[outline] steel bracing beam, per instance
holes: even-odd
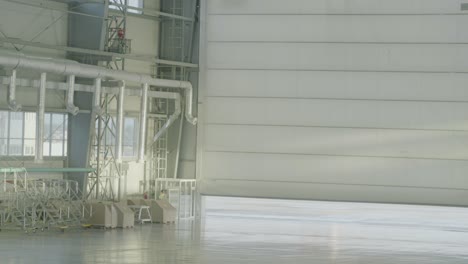
[[[83,54],[100,56],[115,59],[121,59],[121,58],[138,61],[152,62],[155,63],[172,66],[177,66],[189,68],[198,68],[198,64],[183,62],[160,59],[152,55],[142,54],[125,54],[109,52],[103,51],[72,47],[48,44],[37,42],[28,41],[15,38],[5,38],[0,37],[0,42],[6,42],[6,43],[22,45],[32,47],[54,50],[61,51],[71,52]]]

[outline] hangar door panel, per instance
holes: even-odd
[[[339,1],[267,0],[205,0],[202,9],[199,142],[201,151],[198,163],[201,194],[279,198],[468,206],[468,55],[468,31],[463,29],[468,23],[468,16],[459,16],[459,0],[402,1],[380,0]]]

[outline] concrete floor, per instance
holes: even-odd
[[[206,201],[206,214],[201,222],[182,222],[177,225],[146,225],[129,230],[113,230],[109,231],[95,230],[77,231],[65,233],[51,232],[28,235],[20,233],[0,232],[0,264],[25,263],[207,263],[211,264],[232,263],[354,263],[358,264],[435,263],[453,264],[458,263],[468,264],[468,208],[454,208],[340,203],[290,201],[256,200],[208,197]]]

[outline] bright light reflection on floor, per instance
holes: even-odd
[[[252,250],[252,257],[261,259],[265,263],[281,263],[280,259],[294,259],[302,263],[309,261],[319,261],[313,263],[468,263],[468,208],[462,208],[401,205],[302,201],[211,197],[206,197],[205,240],[210,242],[210,246],[215,248],[222,244],[224,249],[231,248],[230,251]]]
[[[372,204],[319,202],[206,197],[206,215],[199,221],[182,221],[175,225],[147,224],[130,229],[72,231],[63,233],[56,231],[27,235],[16,232],[0,232],[0,263],[14,264],[19,263],[106,263],[135,263],[179,264],[184,263],[217,264],[257,263],[264,264],[306,263],[321,264],[397,264],[401,263],[420,264],[468,264],[468,208]]]

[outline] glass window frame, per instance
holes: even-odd
[[[28,141],[29,142],[34,141],[34,145],[36,145],[36,138],[25,137],[26,125],[26,113],[31,113],[36,114],[36,112],[28,111],[15,112],[6,110],[0,110],[0,112],[6,113],[7,121],[7,127],[5,128],[6,134],[6,138],[4,137],[0,138],[3,140],[6,140],[5,154],[0,153],[0,157],[12,157],[19,158],[26,157],[24,158],[35,156],[28,153],[25,149],[25,142]],[[46,112],[45,115],[45,120],[49,119],[49,131],[52,131],[53,126],[52,122],[52,116],[57,116],[58,115],[62,116],[62,123],[58,126],[61,131],[60,133],[61,135],[59,139],[54,139],[52,133],[49,135],[44,135],[44,149],[48,148],[49,151],[47,155],[45,153],[44,157],[51,158],[65,158],[68,156],[66,143],[68,145],[68,114],[61,112]],[[20,137],[12,135],[12,126],[12,115],[15,115],[19,113],[21,117],[21,135]],[[52,145],[53,140],[54,142],[61,141],[62,153],[61,155],[51,155]],[[17,141],[21,140],[20,155],[19,152],[13,153],[16,146],[12,146],[12,141]],[[35,121],[34,124],[37,130],[37,124]],[[51,139],[47,142],[45,140],[49,138]]]
[[[123,5],[127,4],[129,7],[133,7],[143,9],[144,7],[144,1],[142,0],[135,0],[135,1],[137,5],[132,5],[134,4],[129,2],[132,0],[121,0],[123,1],[115,0],[110,0],[109,3],[109,9],[120,11],[122,10],[122,7],[117,5]],[[141,15],[144,13],[142,12],[144,11],[135,9],[129,8],[127,10],[128,14],[129,13],[137,15]]]

